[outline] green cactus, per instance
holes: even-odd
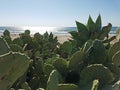
[[[23,47],[23,43],[22,39],[18,38],[16,38],[13,40],[13,44],[16,44],[22,47]]]
[[[119,80],[113,85],[107,85],[99,89],[102,90],[120,90],[120,80]]]
[[[30,86],[32,90],[35,90],[39,87],[40,83],[40,78],[36,75],[35,74],[29,82],[29,86]]]
[[[57,90],[79,90],[79,87],[77,85],[73,84],[58,84],[58,86]]]
[[[76,43],[76,48],[81,47],[85,44],[86,41],[91,40],[99,39],[100,40],[104,40],[106,36],[108,40],[108,35],[112,27],[113,26],[109,23],[107,26],[103,27],[102,28],[101,18],[100,14],[95,22],[94,22],[91,17],[90,15],[87,23],[87,25],[83,25],[82,23],[76,22],[77,27],[78,31],[77,32],[75,31],[71,31],[70,33],[72,36],[72,40],[69,41],[75,41]]]
[[[106,67],[101,64],[94,64],[89,66],[85,68],[84,68],[80,74],[81,80],[80,81],[80,85],[84,85],[83,86],[96,79],[98,79],[100,83],[100,85],[103,85],[111,83],[114,79],[114,77],[111,71]]]
[[[85,55],[86,58],[85,61],[86,62],[90,64],[92,63],[95,64],[95,63],[98,64],[104,64],[106,62],[106,58],[107,54],[106,55],[106,50],[102,42],[101,41],[96,39],[97,40],[94,40],[91,46],[87,51]]]
[[[84,55],[83,51],[81,50],[76,52],[75,52],[71,57],[69,61],[69,66],[70,70],[77,70],[78,72],[78,68],[80,71],[81,67],[80,69],[80,64],[83,63]]]
[[[31,88],[30,88],[28,83],[26,82],[24,82],[21,87],[23,89],[27,90],[31,90]]]
[[[84,53],[85,55],[87,53],[89,49],[93,42],[93,40],[88,40],[84,45],[82,48],[82,50]]]
[[[112,60],[114,64],[115,65],[119,67],[120,67],[120,50],[118,51],[113,55]]]
[[[34,39],[33,38],[31,42],[28,42],[30,43],[26,45],[25,50],[36,50],[34,51],[39,50],[41,49],[41,45],[38,43],[39,42]]]
[[[98,39],[103,40],[104,40],[105,37],[107,37],[112,27],[112,24],[110,23],[106,26],[104,26],[100,32]]]
[[[81,85],[80,90],[99,90],[99,80],[95,79],[97,80],[94,80],[84,86],[82,86]]]
[[[76,41],[77,43],[76,42],[77,46],[81,46],[80,47],[89,39],[89,33],[87,27],[81,23],[76,21],[76,25],[77,25],[78,32],[74,31],[68,32],[72,35],[72,39]]]
[[[113,74],[117,75],[117,77],[120,77],[120,68],[112,62],[113,63],[107,63],[106,66],[107,67],[111,70]]]
[[[23,54],[17,53],[13,53],[11,52],[0,56],[0,69],[1,67],[0,72],[0,90],[6,90],[10,88],[17,79],[23,75],[26,71],[29,65],[29,58]]]
[[[10,48],[7,43],[4,39],[5,38],[0,37],[0,55],[2,55],[8,53],[10,50]]]
[[[43,60],[39,60],[41,59],[35,61],[35,66],[34,64],[36,74],[39,76],[43,75],[43,67],[44,69],[43,64],[44,66]]]
[[[71,55],[72,49],[73,48],[71,42],[65,41],[62,45],[61,43],[59,50],[60,48],[60,53],[61,57],[66,58],[67,58]]]
[[[49,64],[44,64],[44,66],[43,70],[46,77],[48,79],[49,76],[53,69],[54,71],[55,67],[53,65]]]
[[[116,52],[120,50],[120,39],[119,41],[112,45],[110,48],[108,53],[109,59],[110,60],[112,61],[112,58]]]
[[[6,40],[8,44],[11,44],[12,42],[12,40],[10,36],[10,33],[7,29],[3,32],[3,36],[2,37]]]
[[[48,78],[46,90],[53,90],[54,87],[54,90],[57,90],[59,81],[58,80],[58,72],[55,70],[53,70],[50,74],[49,78]]]
[[[32,50],[27,50],[23,52],[29,57],[32,58],[33,55]]]
[[[7,30],[4,30],[3,35],[6,36],[10,36],[10,34],[9,30],[5,29]]]
[[[68,63],[65,59],[59,58],[60,59],[56,59],[53,63],[53,66],[57,69],[62,76],[66,76],[68,69]]]
[[[25,30],[25,32],[23,32],[27,35],[30,35],[30,30]]]
[[[30,43],[32,39],[30,35],[25,33],[21,33],[23,34],[19,34],[20,36],[21,41],[22,40],[24,45]]]
[[[88,40],[89,36],[89,32],[86,26],[81,23],[80,23],[76,21],[76,23],[78,31],[79,39],[84,41],[84,42]]]
[[[19,52],[23,53],[24,52],[22,47],[16,44],[10,44],[9,47],[10,45],[10,50],[14,52]]]

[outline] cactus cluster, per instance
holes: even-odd
[[[70,52],[69,50],[68,56],[72,56],[70,55],[72,54],[78,50],[79,50],[79,48],[83,47],[83,46],[86,42],[90,40],[94,40],[96,39],[100,40],[104,42],[110,43],[111,41],[115,39],[115,37],[109,38],[107,37],[109,37],[109,33],[112,27],[112,24],[110,23],[106,26],[102,27],[102,25],[101,16],[99,15],[96,20],[95,23],[92,19],[90,15],[87,23],[86,25],[85,25],[77,21],[76,20],[77,31],[73,31],[69,32],[71,34],[72,38],[73,39],[68,40],[72,43],[68,45],[71,45],[72,46],[72,50]]]
[[[0,53],[1,51],[0,56],[0,90],[8,90],[15,82],[18,78],[19,78],[25,73],[29,66],[29,58],[23,54],[18,52],[13,52],[11,51],[9,46],[5,40],[3,40],[5,39],[0,37],[0,49],[1,47]]]
[[[55,37],[51,32],[50,34],[46,32],[42,35],[38,33],[36,33],[32,36],[30,35],[30,31],[28,30],[21,34],[20,33],[18,38],[12,39],[10,36],[10,32],[6,29],[1,38],[0,36],[0,90],[120,90],[120,44],[119,35],[116,36],[109,39],[107,36],[112,26],[111,24],[108,24],[108,26],[102,27],[101,23],[101,19],[100,14],[95,22],[89,17],[87,25],[85,25],[76,21],[77,26],[78,30],[77,32],[75,31],[70,32],[71,36],[72,34],[72,39],[61,44],[58,42],[57,37]],[[117,40],[119,41],[113,44],[109,43],[115,38],[119,39]]]

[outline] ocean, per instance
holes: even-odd
[[[6,26],[0,26],[0,33],[1,35],[4,31],[6,29],[10,31],[10,33],[14,34],[18,34],[22,33],[26,30],[30,30],[32,35],[33,34],[40,32],[38,33],[43,34],[47,31],[48,33],[52,32],[54,34],[61,35],[66,34],[70,34],[67,32],[73,31],[77,31],[77,28],[75,27],[41,27],[37,26],[39,27],[34,26],[30,26],[24,27],[26,26],[22,27],[18,27]],[[117,27],[112,27],[112,28],[109,34],[114,35],[115,35]]]

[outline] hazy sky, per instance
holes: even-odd
[[[120,0],[0,0],[0,26],[39,26],[55,26],[59,27],[64,26],[75,26],[75,20],[79,21],[85,24],[86,23],[89,16],[90,14],[94,20],[95,20],[98,15],[101,14],[102,20],[103,25],[107,25],[109,22],[113,24],[113,26],[120,26]]]

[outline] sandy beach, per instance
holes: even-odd
[[[64,43],[64,42],[69,40],[70,38],[71,40],[71,35],[69,34],[66,34],[62,35],[54,35],[58,37],[57,38],[60,43]]]

